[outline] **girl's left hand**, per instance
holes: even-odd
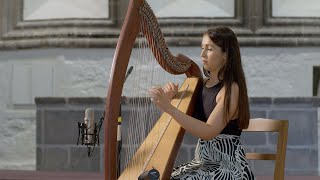
[[[150,97],[151,99],[162,111],[167,112],[172,106],[170,102],[170,100],[163,89],[161,88],[152,87],[149,91]]]

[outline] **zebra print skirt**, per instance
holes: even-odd
[[[173,169],[171,176],[171,180],[234,180],[253,180],[255,179],[253,174],[246,159],[243,147],[240,140],[240,136],[232,135],[221,134],[211,140],[207,141],[200,139],[199,138],[195,152],[195,158],[190,162],[181,165]]]

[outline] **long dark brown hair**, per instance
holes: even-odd
[[[238,112],[239,116],[239,125],[240,129],[245,129],[248,127],[250,115],[249,108],[249,104],[248,100],[247,89],[244,72],[243,71],[240,52],[238,41],[233,31],[227,27],[220,26],[208,30],[204,35],[208,35],[212,41],[221,48],[222,52],[226,52],[226,61],[224,65],[219,69],[218,76],[219,80],[223,81],[226,90],[224,102],[224,118],[226,122],[228,122],[230,109],[231,89],[232,83],[235,82],[238,84],[239,88]],[[210,78],[210,73],[204,69],[204,74]]]

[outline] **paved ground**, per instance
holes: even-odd
[[[0,173],[0,180],[104,180],[103,178],[103,174],[101,173],[96,173],[74,172],[54,172],[32,171],[21,171],[5,170],[1,170]],[[320,180],[320,176],[288,176],[284,178],[286,179],[284,180]],[[257,180],[273,180],[273,177],[257,177]]]
[[[286,175],[285,180],[320,180],[320,176],[287,176]],[[257,177],[257,180],[273,180],[273,177]]]

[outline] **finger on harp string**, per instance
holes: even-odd
[[[156,90],[154,89],[150,89],[149,92],[149,97],[151,100],[152,101],[156,101],[158,96]]]
[[[160,85],[154,85],[150,88],[155,89],[161,89],[164,88]]]

